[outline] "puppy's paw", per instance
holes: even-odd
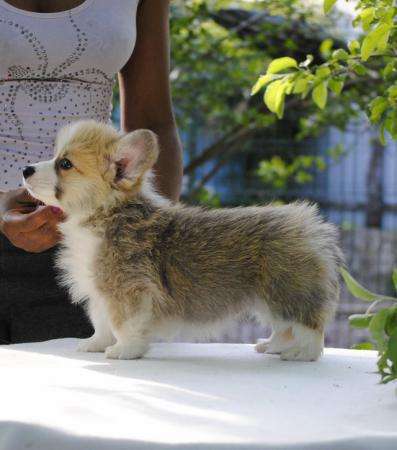
[[[268,349],[269,345],[270,339],[260,339],[257,342],[256,346],[255,344],[255,351],[259,353],[266,353]]]
[[[106,347],[110,344],[104,342],[104,341],[94,336],[91,337],[86,339],[81,339],[78,344],[77,350],[80,352],[104,352]]]
[[[293,361],[304,361],[309,362],[318,360],[321,355],[321,350],[320,352],[314,349],[306,347],[291,347],[291,348],[282,352],[280,356],[282,360]]]
[[[125,360],[136,359],[140,358],[144,355],[148,348],[148,344],[134,344],[124,345],[117,343],[117,344],[110,346],[106,348],[105,353],[106,358],[111,359],[118,359]]]

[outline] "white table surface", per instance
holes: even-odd
[[[0,346],[0,450],[38,449],[42,450],[87,449],[91,450],[148,449],[196,449],[221,450],[253,449],[374,450],[397,449],[397,398],[394,385],[379,385],[375,371],[376,356],[375,352],[327,349],[323,358],[316,363],[284,362],[276,356],[257,354],[251,345],[219,344],[155,344],[145,359],[134,361],[107,361],[102,354],[76,353],[76,338],[41,343]]]

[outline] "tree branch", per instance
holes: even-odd
[[[226,145],[232,145],[236,140],[240,140],[245,137],[252,132],[253,128],[249,126],[242,125],[238,125],[233,128],[231,132],[224,136],[206,149],[196,158],[190,162],[188,164],[184,169],[184,173],[188,175],[192,172],[197,168],[223,151]]]

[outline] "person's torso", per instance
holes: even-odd
[[[112,92],[115,74],[125,65],[132,53],[136,38],[136,12],[138,0],[87,0],[70,10],[52,13],[41,13],[22,10],[0,0],[0,189],[9,189],[17,187],[21,180],[20,171],[25,165],[52,157],[55,135],[60,127],[75,120],[90,118],[106,122],[110,120]]]

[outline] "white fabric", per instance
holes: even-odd
[[[24,344],[0,347],[0,450],[38,449],[43,450],[88,449],[92,450],[147,449],[161,450],[170,448],[187,449],[229,450],[242,449],[384,450],[397,448],[397,400],[393,385],[379,385],[375,370],[376,356],[375,352],[327,349],[323,358],[317,363],[283,362],[276,356],[257,354],[251,345],[229,344],[155,344],[145,359],[133,361],[105,360],[103,354],[76,353],[76,338],[34,344]]]
[[[52,158],[54,139],[57,131],[61,126],[79,119],[89,118],[109,122],[114,75],[125,65],[133,51],[136,39],[136,11],[138,0],[86,0],[79,6],[70,10],[56,13],[40,13],[30,12],[11,6],[4,0],[0,0],[0,189],[8,190],[21,185],[21,169],[28,164]]]

